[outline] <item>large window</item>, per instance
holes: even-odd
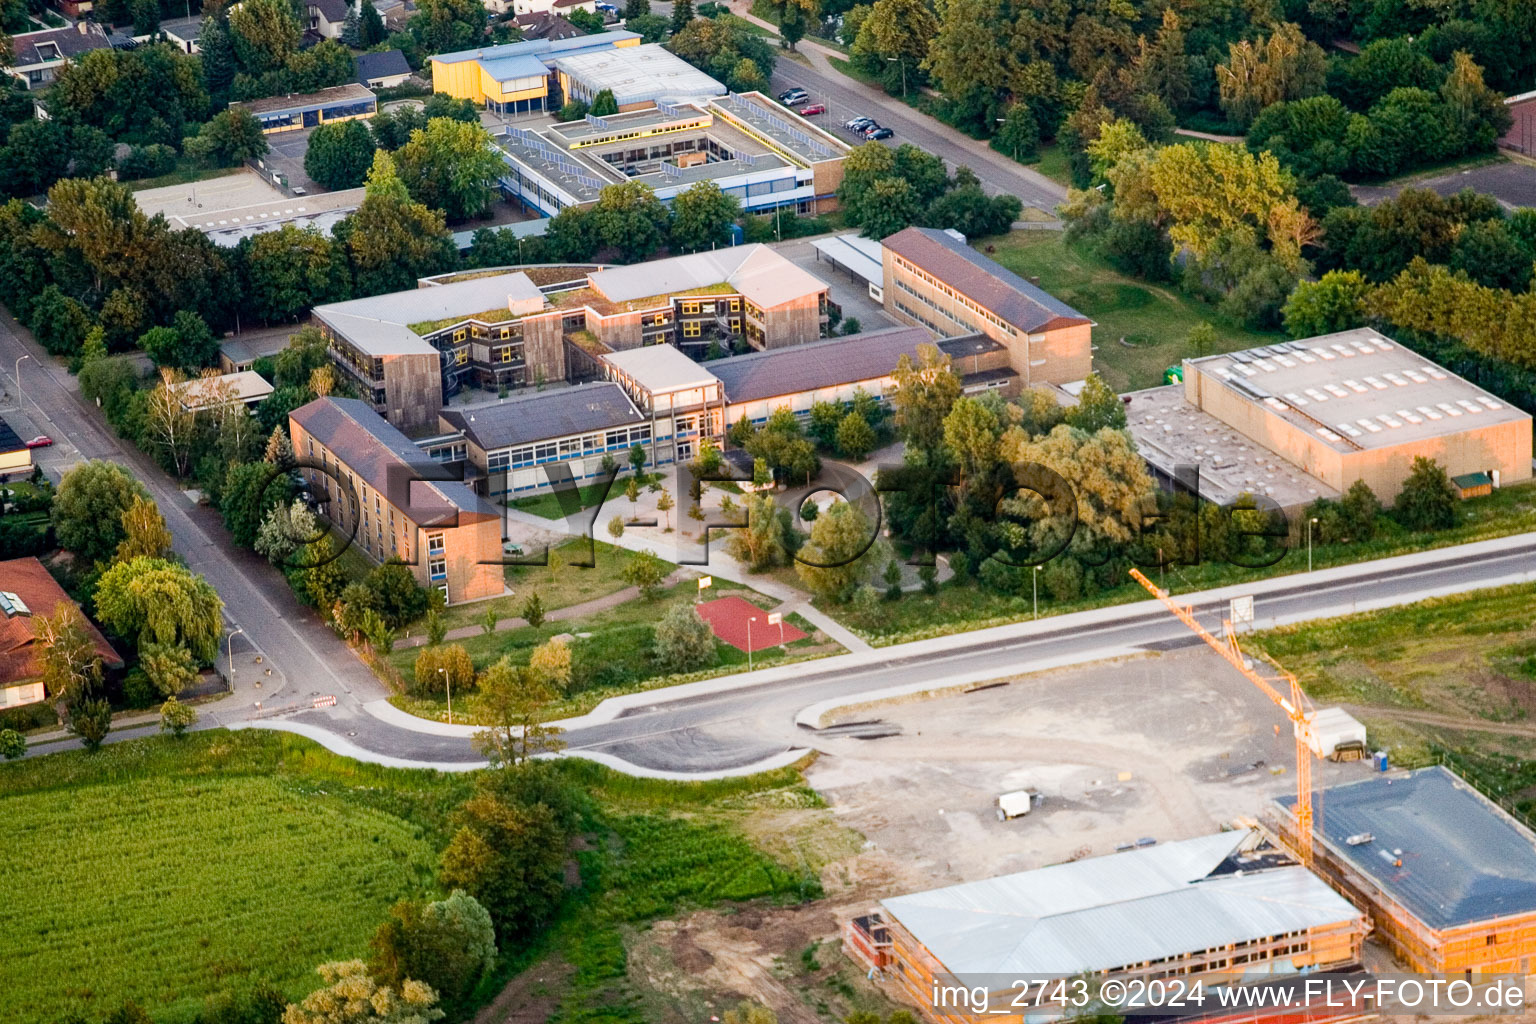
[[[442,556],[445,552],[445,534],[441,532],[435,532],[427,534],[427,548],[429,556]]]
[[[446,580],[446,559],[442,557],[429,558],[428,566],[429,568],[429,577],[433,582]]]

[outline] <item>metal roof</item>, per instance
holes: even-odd
[[[722,83],[657,44],[653,43],[632,47],[606,49],[558,57],[555,67],[594,96],[605,89],[609,89],[620,106],[645,102],[680,102],[724,95],[728,91]]]
[[[1019,329],[1032,334],[1059,320],[1088,323],[1090,318],[972,248],[957,234],[937,229],[910,227],[882,240],[882,247],[904,258]]]
[[[339,332],[366,354],[375,356],[436,353],[435,348],[409,329],[407,325],[457,316],[466,317],[493,309],[509,308],[516,302],[543,303],[543,294],[525,273],[517,271],[317,306],[312,311],[316,317]]]
[[[495,81],[502,82],[530,78],[543,78],[547,76],[547,69],[544,63],[533,54],[517,54],[493,59],[485,59],[480,62],[480,69]]]
[[[446,470],[366,403],[357,399],[322,397],[292,411],[289,418],[327,447],[342,465],[380,493],[418,525],[455,525],[461,513],[497,516],[497,510],[460,481],[441,479]]]
[[[1328,788],[1318,798],[1317,831],[1332,853],[1432,928],[1442,929],[1508,915],[1536,912],[1536,835],[1443,766],[1431,766],[1404,774],[1378,775],[1367,780]],[[1352,847],[1345,840],[1369,832],[1373,840]],[[1294,805],[1294,795],[1276,800],[1283,807]]]
[[[1071,974],[1115,969],[1201,950],[1362,918],[1359,911],[1303,867],[1292,865],[1249,869],[1233,858],[1258,841],[1254,832],[1233,831],[883,900],[882,906],[952,973]]]
[[[547,59],[550,64],[557,56],[590,50],[611,48],[624,41],[642,39],[638,33],[621,30],[605,32],[558,40],[545,39],[525,40],[497,46],[431,55],[429,59],[435,62],[456,63],[473,60],[487,61],[522,55],[532,55]]]
[[[658,344],[606,354],[601,357],[603,361],[616,369],[652,395],[709,387],[718,383],[717,378],[709,371],[669,344]]]
[[[893,373],[901,355],[915,355],[920,345],[933,343],[927,331],[919,327],[894,327],[838,338],[710,361],[707,368],[722,382],[728,403],[742,403],[878,379]]]
[[[813,247],[831,262],[875,285],[883,285],[883,272],[879,242],[851,234],[847,234],[812,241]]]
[[[598,271],[590,276],[590,285],[612,302],[625,302],[652,296],[685,294],[689,291],[725,283],[761,308],[768,309],[796,299],[826,291],[826,284],[765,245],[749,244]]]
[[[643,423],[645,419],[618,385],[610,382],[598,382],[510,399],[499,403],[466,410],[443,410],[439,415],[483,451],[492,451],[509,446],[572,436],[615,427]]]

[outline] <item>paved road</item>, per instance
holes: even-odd
[[[1451,196],[1467,188],[1492,196],[1508,210],[1536,206],[1536,167],[1522,161],[1509,161],[1480,167],[1436,175],[1418,176],[1387,186],[1352,186],[1351,191],[1360,202],[1366,205],[1374,205],[1387,198],[1394,197],[1405,188],[1430,189],[1442,196]]]
[[[654,693],[651,704],[635,701],[614,720],[571,728],[566,735],[569,751],[606,754],[647,770],[702,773],[738,768],[794,748],[815,747],[815,733],[795,725],[795,713],[814,703],[908,685],[956,685],[1132,653],[1170,649],[1200,642],[1158,605],[1142,603],[886,648],[869,654],[839,656],[775,675],[775,681],[677,700]],[[1498,551],[1482,545],[1269,580],[1245,589],[1256,594],[1259,625],[1347,613],[1536,575],[1536,533],[1503,541]],[[345,737],[361,754],[426,762],[465,763],[475,759],[464,738],[419,733],[384,722],[361,710],[340,708],[294,716],[299,726]],[[1208,626],[1217,627],[1229,593],[1216,592],[1196,609]]]

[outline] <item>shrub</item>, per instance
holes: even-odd
[[[709,625],[702,620],[692,603],[680,603],[671,607],[656,625],[652,654],[658,666],[669,672],[683,672],[711,666],[716,662],[715,638]]]
[[[1396,500],[1393,513],[1403,525],[1414,530],[1436,530],[1448,528],[1455,523],[1456,492],[1443,467],[1433,460],[1418,455],[1414,460],[1410,474]]]
[[[417,694],[442,694],[448,685],[461,690],[468,690],[475,683],[475,672],[472,660],[463,647],[457,644],[443,646],[435,645],[423,648],[417,657],[413,669],[414,689]]]

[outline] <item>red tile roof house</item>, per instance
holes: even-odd
[[[36,557],[0,561],[0,710],[44,701],[46,696],[40,676],[39,645],[34,635],[33,623],[36,618],[52,615],[62,603],[75,604]],[[107,669],[121,669],[125,662],[95,626],[87,619],[84,625]]]

